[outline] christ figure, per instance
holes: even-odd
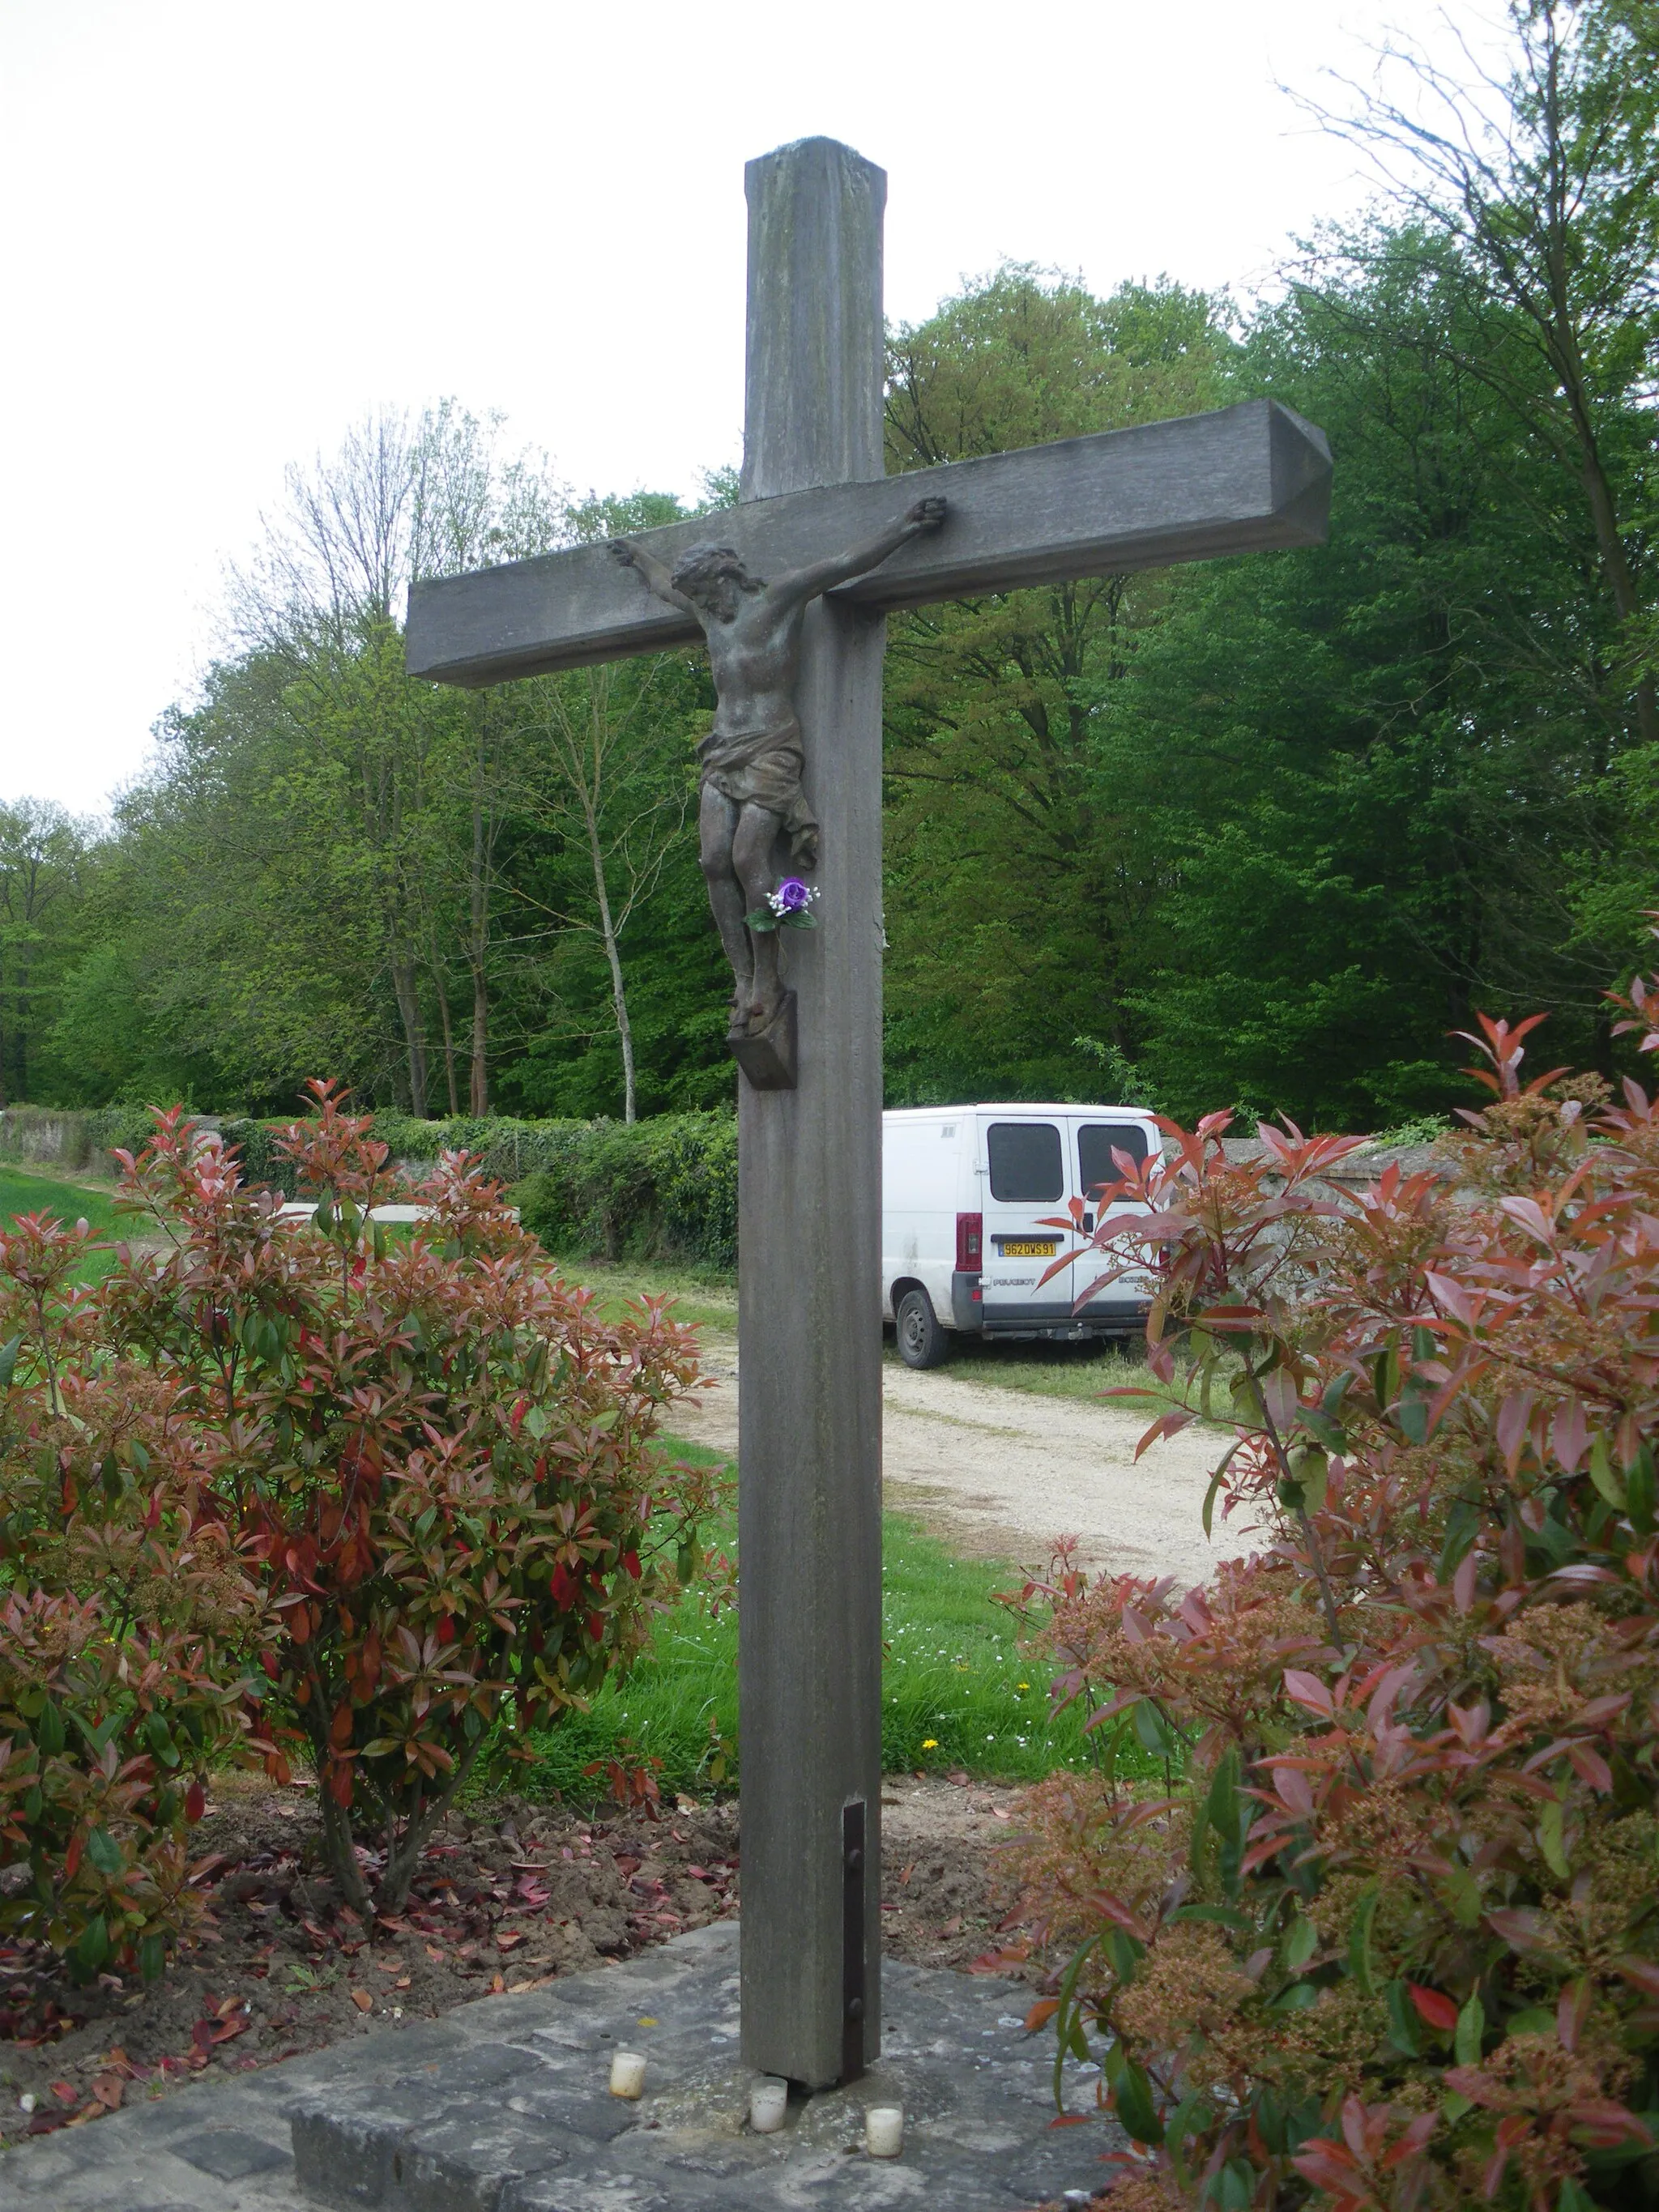
[[[617,539],[611,549],[619,562],[636,568],[653,594],[696,620],[706,635],[717,697],[714,726],[698,746],[702,773],[699,823],[701,860],[717,927],[735,976],[730,1034],[735,1038],[768,1030],[784,997],[776,931],[751,931],[745,917],[767,910],[777,838],[783,834],[794,865],[809,872],[817,862],[818,828],[803,787],[804,754],[794,699],[805,609],[812,599],[877,567],[908,538],[943,526],[945,500],[932,496],[919,501],[886,531],[846,553],[766,580],[750,574],[733,548],[703,543],[688,549],[670,571],[639,542]]]

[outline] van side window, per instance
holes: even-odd
[[[1121,1170],[1112,1157],[1115,1150],[1127,1154],[1138,1166],[1145,1161],[1148,1150],[1146,1128],[1140,1124],[1115,1125],[1082,1125],[1078,1133],[1081,1188],[1085,1199],[1102,1187],[1121,1181]]]
[[[1062,1195],[1064,1182],[1060,1134],[1056,1125],[1023,1123],[992,1124],[988,1132],[988,1153],[991,1194],[998,1201],[1030,1203],[1057,1201]]]

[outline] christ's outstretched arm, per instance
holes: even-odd
[[[878,566],[901,545],[917,535],[939,530],[945,520],[946,502],[943,497],[928,497],[915,503],[901,520],[862,544],[841,556],[824,560],[777,578],[771,588],[775,598],[784,600],[805,602]]]
[[[611,543],[611,554],[620,565],[635,568],[653,595],[685,613],[699,619],[697,608],[674,587],[669,570],[641,545],[630,539],[617,539]]]

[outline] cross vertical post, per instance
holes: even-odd
[[[739,1678],[742,1817],[742,2049],[747,2064],[818,2089],[859,2070],[879,2052],[880,1631],[881,678],[885,616],[821,599],[807,610],[797,702],[805,756],[805,785],[822,826],[816,933],[789,933],[788,981],[799,1000],[799,1064],[795,1088],[765,1091],[739,1082]],[[882,171],[835,141],[812,138],[750,162],[745,431],[742,501],[882,477]]]

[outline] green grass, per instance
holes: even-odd
[[[992,1594],[1019,1587],[1018,1568],[954,1559],[944,1546],[900,1516],[884,1516],[883,1771],[959,1771],[1004,1781],[1034,1781],[1058,1766],[1089,1765],[1097,1747],[1076,1711],[1049,1718],[1048,1676],[1039,1662],[1020,1650],[1018,1623]],[[589,1707],[538,1740],[538,1764],[528,1788],[583,1801],[594,1796],[596,1779],[582,1772],[589,1763],[623,1755],[660,1759],[659,1787],[704,1795],[715,1782],[710,1762],[724,1750],[732,1782],[738,1735],[736,1670],[737,1620],[729,1612],[710,1621],[694,1595],[662,1618],[651,1650],[623,1682],[607,1684]],[[1152,1762],[1133,1741],[1120,1748],[1121,1770],[1152,1771]],[[730,1523],[708,1532],[711,1549],[733,1549],[735,1531]],[[687,1459],[716,1464],[716,1455],[675,1443]]]
[[[8,1226],[17,1216],[32,1213],[48,1214],[70,1225],[84,1217],[96,1236],[105,1239],[131,1232],[125,1219],[118,1217],[113,1194],[106,1188],[93,1188],[61,1177],[24,1171],[8,1164],[0,1164],[0,1226]],[[112,1252],[94,1253],[76,1270],[74,1280],[96,1281],[114,1264]]]
[[[951,1354],[944,1372],[959,1379],[1044,1395],[1089,1400],[1116,1387],[1145,1387],[1152,1381],[1139,1352],[1125,1352],[1109,1343],[1005,1342],[961,1337],[952,1339]],[[889,1362],[896,1361],[897,1353],[890,1342],[884,1355]]]
[[[1164,1406],[1187,1402],[1180,1387],[1163,1385],[1149,1370],[1138,1346],[1127,1350],[1100,1342],[1076,1344],[1038,1341],[1018,1343],[955,1338],[945,1372],[963,1380],[1025,1393],[1087,1401],[1102,1400],[1109,1391],[1126,1388],[1150,1392],[1150,1399],[1109,1401],[1132,1417],[1139,1417],[1150,1423]],[[898,1355],[890,1341],[883,1357],[890,1364]],[[1237,1363],[1229,1360],[1224,1364],[1224,1374]]]
[[[68,1223],[84,1217],[99,1234],[112,1233],[117,1222],[113,1194],[62,1178],[24,1171],[9,1164],[0,1164],[0,1220],[33,1212],[50,1213]]]
[[[645,1296],[672,1296],[675,1301],[675,1317],[684,1323],[735,1330],[737,1324],[737,1288],[733,1279],[716,1272],[681,1269],[650,1263],[610,1262],[593,1258],[555,1255],[555,1263],[564,1279],[592,1288],[599,1294],[601,1316],[609,1322],[620,1317],[629,1302]]]

